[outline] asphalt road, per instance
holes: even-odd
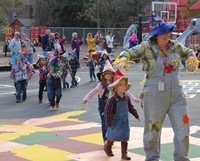
[[[89,73],[87,67],[82,66],[82,68],[78,71],[77,75],[79,80],[79,85],[75,88],[68,89],[62,91],[63,96],[62,96],[60,104],[60,109],[57,111],[49,111],[49,108],[47,99],[46,92],[44,92],[44,99],[42,104],[38,104],[38,85],[39,87],[38,78],[38,71],[34,74],[32,79],[28,82],[27,96],[27,100],[22,103],[16,103],[15,95],[13,95],[15,91],[13,85],[13,81],[9,77],[10,72],[0,72],[0,119],[7,119],[34,118],[38,118],[50,116],[59,114],[71,111],[82,110],[87,110],[87,112],[79,116],[74,116],[82,120],[100,123],[97,107],[97,96],[94,97],[92,101],[85,105],[82,104],[81,101],[85,94],[89,91],[96,86],[97,82],[89,83]],[[200,107],[199,109],[200,89],[200,72],[192,73],[185,72],[182,68],[180,71],[180,77],[183,82],[184,90],[186,93],[191,122],[191,125],[200,125],[199,119]],[[137,97],[139,97],[141,91],[141,87],[138,83],[144,78],[144,72],[142,72],[140,64],[131,64],[131,70],[125,74],[129,79],[132,85],[130,92],[134,94]],[[143,111],[140,105],[135,105],[135,106],[139,113],[141,118],[141,123],[136,122],[134,118],[131,118],[132,121],[130,121],[133,126],[139,126],[143,127]],[[171,126],[168,117],[166,117],[164,124],[165,127]],[[67,79],[70,83],[71,79],[72,78],[68,77]],[[98,69],[95,70],[98,71]]]

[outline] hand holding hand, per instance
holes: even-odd
[[[139,99],[135,99],[134,101],[136,104],[140,103],[140,100]]]

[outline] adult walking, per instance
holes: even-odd
[[[107,45],[106,49],[109,55],[111,55],[112,54],[113,44],[114,39],[115,35],[113,37],[113,33],[110,31],[109,31],[106,37],[106,41]]]
[[[160,157],[160,144],[161,132],[164,119],[168,114],[174,133],[174,161],[189,161],[188,153],[189,149],[189,119],[187,106],[186,99],[183,92],[182,87],[179,80],[179,69],[180,59],[182,58],[186,59],[186,66],[187,70],[192,72],[196,71],[198,67],[198,63],[196,57],[194,53],[191,49],[187,48],[176,41],[170,40],[170,36],[174,26],[171,25],[165,22],[154,12],[152,12],[151,24],[152,30],[151,34],[148,41],[143,42],[139,45],[135,47],[128,50],[122,52],[114,63],[119,68],[127,68],[128,62],[130,60],[141,60],[142,65],[143,69],[146,73],[146,77],[144,82],[143,93],[143,102],[145,123],[143,140],[144,144],[144,148],[146,155],[146,161],[158,161]]]
[[[21,50],[22,50],[21,42],[20,37],[20,32],[16,31],[14,34],[14,37],[9,44],[9,48],[12,54],[12,56],[16,53],[20,51]]]

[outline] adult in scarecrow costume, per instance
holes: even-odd
[[[141,60],[142,65],[143,69],[146,73],[146,77],[144,83],[143,94],[144,112],[145,120],[144,137],[143,135],[144,148],[146,155],[146,161],[158,161],[160,157],[160,146],[161,132],[164,119],[168,114],[174,133],[174,161],[189,161],[188,153],[189,149],[189,119],[187,106],[186,99],[183,92],[182,87],[179,80],[179,69],[180,59],[183,58],[186,60],[186,70],[193,72],[198,69],[198,61],[194,53],[191,49],[187,48],[181,44],[176,41],[170,40],[171,31],[175,27],[165,22],[154,12],[152,12],[151,17],[151,27],[152,31],[148,41],[143,42],[139,45],[135,47],[125,51],[121,52],[121,53],[114,63],[119,68],[127,69],[128,62],[131,60]]]

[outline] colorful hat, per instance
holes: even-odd
[[[53,67],[55,69],[53,70],[59,71],[61,68],[59,64],[58,63],[58,58],[59,60],[58,56],[51,56],[49,60],[49,62],[47,62],[47,64],[49,67]]]
[[[151,17],[151,34],[149,38],[151,38],[155,36],[155,35],[162,34],[166,33],[173,30],[174,28],[175,27],[167,23],[158,16],[158,14],[157,14],[153,11],[152,10]]]
[[[67,61],[68,59],[68,57],[66,53],[62,54],[60,57],[60,59],[63,60]]]
[[[100,81],[101,81],[102,75],[104,72],[109,71],[114,74],[115,72],[109,60],[106,60],[104,67],[102,72],[97,73],[97,76]]]
[[[37,60],[36,64],[37,66],[40,60],[41,59],[45,59],[46,60],[44,56],[40,54],[37,54],[37,56],[38,60]]]
[[[128,83],[128,88],[127,89],[128,91],[131,87],[131,85],[128,81],[128,78],[123,75],[119,69],[115,72],[113,80],[113,83],[108,86],[108,88],[110,91],[114,91],[114,87],[119,84],[119,82],[123,79],[125,79]]]
[[[19,53],[15,53],[12,57],[11,60],[11,64],[16,64],[16,59],[17,57],[21,57],[23,61],[23,63],[29,60],[27,60],[27,59],[23,54]]]

